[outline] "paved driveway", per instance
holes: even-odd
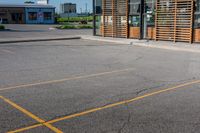
[[[17,132],[47,133],[51,132],[82,133],[199,133],[200,125],[200,76],[200,55],[196,53],[173,51],[140,47],[130,45],[107,43],[95,41],[77,40],[61,41],[7,44],[1,44],[0,51],[0,132],[14,131]]]

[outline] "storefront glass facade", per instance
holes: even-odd
[[[95,8],[94,14],[95,12],[95,31],[96,31],[95,35],[101,35],[102,31],[101,33],[101,26],[103,22],[102,21],[102,16],[103,18],[102,13],[102,0],[95,0],[95,6],[94,10]]]
[[[200,28],[200,0],[196,0],[195,5],[195,14],[194,12],[195,16],[194,27],[196,28]]]
[[[126,7],[124,3],[123,5],[121,0],[94,0],[94,14],[95,21],[94,23],[95,27],[94,31],[95,35],[103,36],[116,37],[123,37],[139,39],[165,40],[170,40],[175,42],[178,41],[196,42],[200,42],[200,0],[194,0],[196,1],[190,0],[187,1],[183,0],[122,0],[127,3]],[[189,32],[187,34],[181,33],[186,30]],[[188,20],[187,16],[191,16],[192,20]],[[165,11],[159,10],[163,8],[167,9]],[[168,15],[162,16],[165,12]],[[159,28],[164,30],[158,30]],[[185,37],[188,40],[184,40]],[[127,36],[124,35],[126,32]],[[165,37],[170,36],[167,38]]]

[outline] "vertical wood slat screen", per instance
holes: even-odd
[[[176,42],[177,41],[181,41],[188,42],[192,43],[192,37],[193,17],[193,0],[158,0],[156,4],[156,20],[155,24],[156,32],[156,40],[168,40]]]
[[[113,9],[112,4],[112,0],[105,0],[101,1],[103,2],[102,6],[103,4],[103,33],[102,35],[106,37],[108,37],[112,36],[113,33],[112,28],[112,21],[111,23],[112,16],[112,7]]]
[[[128,36],[128,0],[104,0],[102,1],[103,3],[103,31],[102,29],[103,34],[102,35],[106,37],[122,37],[127,38]]]

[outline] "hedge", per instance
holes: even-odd
[[[76,22],[85,21],[89,21],[89,22],[93,21],[93,16],[88,16],[86,17],[71,17],[63,18],[59,18],[58,17],[57,22],[61,22],[59,23],[64,22]]]
[[[78,26],[72,25],[62,25],[55,28],[62,29],[91,29],[94,27],[91,25],[76,25]]]
[[[0,30],[4,30],[5,28],[5,26],[4,25],[0,25]]]

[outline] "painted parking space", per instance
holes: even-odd
[[[81,112],[65,116],[55,119],[48,121],[44,121],[39,118],[38,118],[29,112],[25,111],[22,110],[24,109],[20,107],[14,103],[3,97],[1,97],[1,98],[10,104],[26,114],[32,118],[38,120],[36,121],[40,122],[39,124],[35,124],[27,127],[21,128],[10,132],[19,132],[28,130],[36,128],[43,126],[46,126],[51,129],[53,128],[53,131],[58,133],[63,131],[57,129],[57,127],[55,131],[54,126],[51,125],[51,124],[56,123],[54,124],[58,127],[59,127],[59,124],[56,124],[57,123],[64,121],[68,121],[72,119],[76,119],[78,117],[87,116],[90,114],[91,114],[109,109],[112,110],[112,114],[111,116],[112,118],[115,111],[111,108],[115,108],[121,105],[123,109],[125,108],[122,106],[128,106],[128,104],[145,99],[149,97],[157,97],[157,95],[168,92],[171,93],[174,91],[176,92],[177,89],[182,89],[191,88],[191,85],[199,84],[200,82],[200,80],[195,80],[197,81],[193,81],[185,83],[171,87],[163,89],[150,93],[144,94],[146,95],[139,96],[135,98],[127,100],[121,101],[115,103],[109,104],[104,106],[91,109]],[[197,103],[198,100],[195,101],[197,102],[192,104],[196,104],[199,106]],[[63,126],[66,128],[71,127],[69,126]],[[66,124],[63,124],[62,122],[61,127]],[[193,92],[193,94],[198,94],[194,92]],[[121,115],[118,114],[120,118]],[[198,92],[200,92],[199,90],[198,88]],[[130,111],[129,108],[128,110]],[[191,92],[190,90],[189,92]],[[72,130],[71,128],[70,130]],[[127,115],[127,112],[126,113]],[[112,120],[113,122],[113,119]],[[49,126],[50,125],[50,128]]]
[[[56,42],[48,42],[50,46],[44,42],[30,43],[29,46],[19,46],[14,46],[18,55],[4,58],[0,55],[0,84],[1,88],[0,95],[18,105],[43,121],[31,123],[24,124],[19,122],[19,126],[14,126],[17,124],[10,122],[4,131],[13,131],[23,129],[27,129],[21,132],[55,132],[43,124],[49,124],[63,132],[80,132],[81,130],[88,132],[99,131],[105,127],[110,129],[105,131],[109,132],[113,129],[115,133],[121,125],[120,121],[124,122],[128,117],[130,111],[135,110],[127,108],[127,105],[136,106],[138,102],[144,101],[155,98],[159,103],[159,98],[162,104],[169,101],[170,96],[165,98],[160,97],[156,98],[159,95],[164,95],[182,91],[199,84],[199,55],[191,53],[177,53],[173,51],[167,51],[155,49],[133,47],[120,45],[98,46],[91,46],[94,42],[85,41],[81,42],[73,40],[72,44],[77,44],[77,46],[71,46],[69,41]],[[156,101],[145,103],[139,111],[146,114],[145,110],[150,110],[154,109],[148,106],[156,102]],[[0,115],[6,114],[7,116],[3,121],[8,122],[12,119],[16,119],[13,113],[7,115],[5,110]],[[17,120],[24,119],[28,116],[28,119],[35,120],[26,114],[25,117],[21,116],[17,117]],[[1,105],[11,106],[12,110],[18,110],[4,101]],[[182,98],[185,102],[185,97],[191,93],[185,91]],[[94,120],[99,121],[94,126],[92,124]],[[198,114],[192,111],[186,110],[187,113],[191,113]],[[192,119],[188,118],[183,120],[185,122]],[[112,127],[115,122],[120,124]],[[95,114],[95,119],[89,117]],[[173,104],[179,106],[178,101]],[[194,111],[199,107],[192,107]],[[162,109],[157,108],[159,113]],[[21,115],[25,113],[19,112]],[[187,103],[186,106],[190,107]],[[155,115],[151,116],[156,118]],[[165,115],[161,115],[165,118]],[[179,95],[179,93],[174,94]]]
[[[27,116],[28,116],[36,121],[40,123],[44,123],[42,124],[47,127],[53,131],[58,133],[62,133],[63,132],[50,124],[44,122],[46,121],[33,114],[29,111],[25,109],[19,105],[8,99],[2,96],[0,96],[1,99],[7,103],[12,106],[19,111],[23,113]]]
[[[33,125],[37,123],[38,122],[34,120],[18,110],[14,108],[14,107],[7,103],[1,98],[0,99],[0,110],[1,118],[0,116],[1,125],[1,129],[0,131],[3,133],[8,131],[11,130],[23,127],[30,125]]]
[[[200,128],[199,121],[199,108],[200,106],[199,101],[199,97],[200,91],[198,87],[194,85],[195,86],[190,86],[184,87],[175,91],[171,91],[164,93],[159,94],[151,97],[146,97],[145,99],[137,101],[127,104],[125,104],[104,110],[99,111],[78,117],[57,122],[53,125],[57,126],[63,130],[71,133],[82,132],[94,132],[98,133],[105,132],[122,132],[129,133],[133,132],[138,133],[144,133],[148,132],[153,133],[153,132],[176,133],[178,132],[185,133],[191,132],[198,133]],[[191,109],[195,112],[190,112]]]
[[[81,79],[77,80],[72,80],[60,83],[36,86],[23,88],[19,88],[11,90],[3,91],[2,94],[6,97],[21,105],[25,108],[32,111],[32,113],[43,118],[47,120],[75,112],[87,109],[104,105],[108,103],[113,103],[125,99],[136,97],[138,92],[137,88],[130,88],[130,86],[134,86],[141,82],[142,80],[135,82],[139,78],[133,77],[135,71],[127,71],[119,73],[114,73],[106,75],[102,75],[97,77]],[[151,81],[146,83],[145,83],[138,87],[144,88],[147,86],[154,86],[154,85]],[[128,79],[134,80],[134,82],[129,82]],[[123,94],[122,91],[127,91]],[[155,86],[155,88],[159,87],[160,86]]]
[[[1,93],[2,92],[4,91],[16,89],[29,87],[43,85],[52,84],[64,82],[73,80],[77,80],[86,78],[90,78],[106,75],[116,73],[124,72],[134,70],[134,68],[128,68],[126,69],[116,70],[103,72],[101,73],[96,73],[88,75],[78,76],[73,76],[66,78],[59,79],[55,80],[44,81],[42,82],[30,83],[18,85],[8,87],[4,87],[0,88]]]

